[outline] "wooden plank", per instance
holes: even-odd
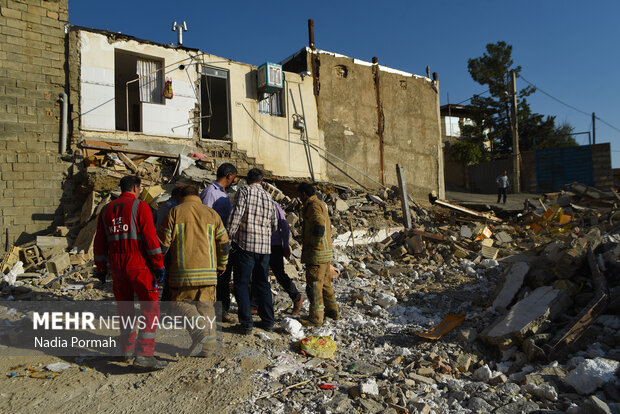
[[[466,208],[458,205],[452,204],[444,200],[436,199],[433,203],[456,211],[494,222],[499,223],[504,222],[499,218],[494,216],[487,213],[483,213]]]
[[[409,209],[407,187],[406,189],[406,184],[403,167],[398,164],[397,163],[396,168],[400,191],[401,205],[403,216],[403,222],[405,229],[409,229],[412,227],[412,223],[411,214]]]
[[[607,306],[609,298],[609,293],[605,276],[601,273],[591,248],[588,248],[588,260],[592,275],[592,278],[596,293],[594,298],[588,304],[571,322],[567,327],[556,335],[551,342],[543,347],[549,361],[553,360],[559,351],[572,342],[580,338],[590,325],[592,325],[605,310]]]

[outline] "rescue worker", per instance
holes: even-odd
[[[303,202],[302,209],[302,251],[301,262],[306,265],[306,292],[309,302],[309,318],[300,320],[304,326],[319,326],[323,324],[325,315],[335,320],[340,318],[339,312],[331,282],[330,271],[333,254],[331,235],[331,224],[326,205],[317,198],[314,187],[308,183],[302,183],[297,187]]]
[[[204,205],[198,195],[198,189],[194,186],[188,185],[181,190],[182,201],[178,206],[171,210],[158,232],[164,254],[169,253],[171,265],[168,280],[171,292],[171,301],[176,302],[176,308],[182,315],[195,320],[200,316],[205,316],[207,323],[190,330],[192,344],[189,350],[190,356],[207,356],[216,350],[216,337],[215,314],[213,304],[216,300],[216,287],[219,273],[223,272],[226,268],[230,248],[228,235],[221,219],[216,211]]]
[[[151,210],[148,204],[138,198],[141,191],[141,180],[136,176],[127,176],[120,179],[121,196],[104,207],[99,215],[97,230],[94,242],[94,252],[97,276],[102,283],[106,282],[108,270],[111,274],[113,282],[113,290],[120,318],[133,318],[135,314],[133,301],[135,294],[140,302],[142,315],[146,318],[145,326],[136,337],[136,331],[128,327],[121,329],[120,342],[121,352],[128,363],[135,352],[134,366],[152,369],[163,369],[168,363],[154,358],[156,322],[159,318],[158,285],[163,282],[165,275],[162,252],[156,233]]]
[[[235,180],[238,172],[235,166],[230,163],[223,163],[218,168],[216,174],[216,180],[202,191],[200,197],[203,204],[213,209],[218,213],[226,228],[232,208],[232,204],[226,192]],[[222,321],[226,323],[234,323],[234,318],[229,312],[231,303],[230,292],[230,287],[232,268],[232,256],[224,272],[220,272],[218,276],[218,281],[216,290],[217,300],[222,303]]]

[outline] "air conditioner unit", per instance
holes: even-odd
[[[267,62],[257,68],[257,88],[260,93],[273,93],[283,89],[283,84],[284,78],[282,66],[278,64]]]

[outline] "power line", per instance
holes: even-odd
[[[449,105],[459,105],[465,102],[470,101],[473,97],[478,96],[480,96],[484,94],[489,92],[489,89],[486,90],[486,91],[476,94],[475,94],[471,97],[457,103],[449,103]]]
[[[531,86],[532,86],[547,96],[563,105],[568,107],[580,113],[590,117],[593,115],[581,110],[555,97],[534,84],[526,79],[521,75],[516,75],[520,78]],[[597,116],[595,118],[604,124],[618,132],[620,132],[620,128],[617,127],[611,124]]]
[[[550,94],[546,92],[545,91],[526,79],[521,75],[516,75],[531,86],[535,88],[539,91],[556,101],[570,108],[587,116],[591,116],[591,113],[588,113],[577,108],[571,105],[566,103]]]

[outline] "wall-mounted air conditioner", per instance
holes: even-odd
[[[281,65],[268,62],[258,67],[257,72],[257,88],[259,93],[274,93],[283,89],[283,85],[284,77]]]

